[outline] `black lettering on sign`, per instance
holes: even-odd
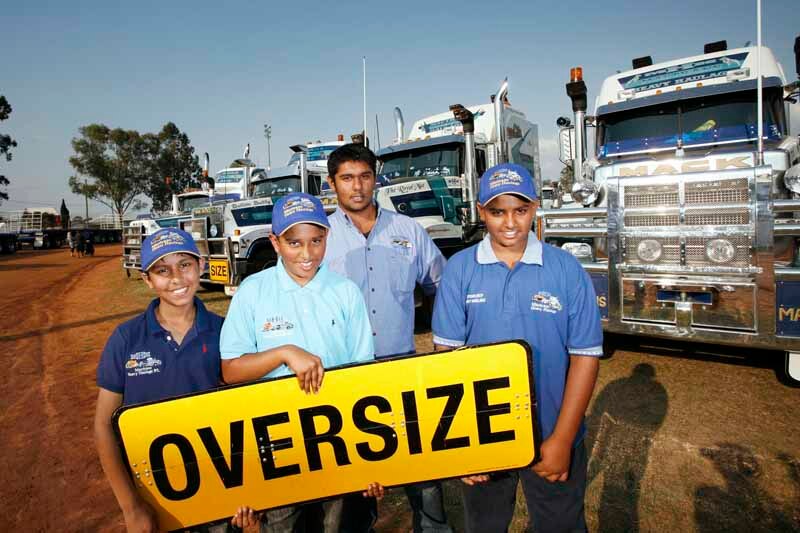
[[[189,440],[183,435],[173,433],[160,436],[153,440],[149,449],[149,456],[152,473],[156,486],[163,496],[168,500],[177,501],[188,499],[198,492],[200,485],[200,475],[195,452]],[[181,490],[176,490],[170,483],[165,466],[164,455],[164,448],[169,445],[176,446],[181,456],[186,476],[186,486]]]
[[[368,396],[358,400],[352,410],[353,423],[361,431],[381,437],[385,443],[382,449],[375,451],[371,449],[368,442],[360,442],[355,444],[358,454],[367,461],[379,461],[391,457],[397,450],[398,444],[395,432],[390,426],[366,418],[366,409],[371,406],[377,407],[379,413],[391,412],[391,404],[386,398],[379,396]]]
[[[230,422],[230,465],[226,461],[221,448],[211,427],[200,428],[197,431],[225,488],[237,487],[243,485],[243,458],[244,420]]]
[[[496,389],[506,388],[510,387],[509,377],[505,377],[476,381],[473,385],[475,400],[476,415],[479,444],[486,444],[514,440],[515,436],[515,432],[510,430],[495,432],[491,432],[491,417],[511,413],[511,403],[489,404],[488,397],[488,391]]]
[[[422,453],[421,439],[419,427],[418,413],[415,395],[414,391],[405,391],[401,393],[406,425],[408,447],[410,455]]]
[[[274,414],[253,418],[252,423],[261,459],[262,474],[265,480],[269,480],[292,475],[300,474],[301,470],[299,464],[293,464],[280,467],[276,467],[273,451],[280,449],[287,449],[293,447],[292,439],[290,437],[272,440],[269,435],[268,428],[270,426],[289,422],[289,418],[288,411]]]
[[[298,410],[310,471],[322,470],[322,466],[319,445],[326,442],[332,446],[338,467],[351,464],[348,457],[346,445],[343,439],[337,435],[343,427],[342,417],[337,408],[331,405],[321,405]],[[314,421],[315,417],[327,417],[330,426],[328,431],[318,434]]]
[[[447,438],[448,433],[461,401],[464,393],[463,383],[437,387],[427,389],[427,399],[447,397],[447,401],[438,425],[434,433],[431,445],[433,451],[466,447],[470,446],[469,436]]]

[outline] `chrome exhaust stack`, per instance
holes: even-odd
[[[477,196],[478,186],[476,170],[474,133],[474,114],[461,104],[450,105],[455,119],[462,123],[465,143],[464,170],[464,185],[462,197],[463,201],[467,203],[466,213],[462,220],[462,235],[465,241],[469,241],[477,229],[480,222],[477,209]]]
[[[404,121],[401,109],[398,107],[394,107],[394,115],[396,131],[396,138],[393,144],[401,144],[404,140]]]
[[[496,164],[508,162],[507,141],[503,118],[504,105],[508,92],[508,81],[506,77],[494,97],[494,103],[495,125],[497,133],[497,144],[496,149],[497,159]]]

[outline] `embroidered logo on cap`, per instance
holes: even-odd
[[[166,246],[182,246],[186,244],[186,240],[180,234],[172,232],[165,232],[153,236],[150,245],[152,251],[154,252]]]
[[[522,176],[514,170],[508,169],[501,169],[491,175],[488,180],[489,190],[505,186],[519,186],[522,184],[523,180]]]
[[[298,198],[293,198],[286,201],[283,207],[283,216],[288,217],[297,213],[308,212],[315,212],[316,208],[313,202],[307,198],[302,197]]]

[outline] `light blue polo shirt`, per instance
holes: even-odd
[[[454,255],[447,264],[436,299],[432,324],[435,344],[454,347],[492,343],[516,339],[526,340],[533,349],[533,361],[537,402],[537,414],[543,438],[547,439],[554,430],[562,402],[571,355],[601,357],[603,339],[600,318],[593,286],[589,276],[571,254],[549,245],[544,245],[530,232],[523,258],[511,269],[497,259],[488,235],[479,243]],[[586,433],[583,423],[575,439],[578,443]]]
[[[375,338],[376,357],[380,357],[411,352],[415,351],[414,338],[414,288],[418,282],[427,295],[435,294],[446,261],[423,227],[410,217],[383,209],[378,207],[376,222],[368,237],[364,236],[340,209],[328,216],[331,227],[328,239],[325,260],[330,269],[354,281],[361,291],[366,303]]]
[[[246,354],[259,352],[289,344],[295,345],[321,358],[325,369],[354,362],[374,360],[374,350],[372,334],[363,298],[354,283],[330,270],[323,264],[312,279],[304,286],[300,286],[288,275],[281,259],[277,265],[246,278],[234,295],[222,328],[220,340],[221,359],[232,359]],[[286,365],[282,365],[263,377],[275,377],[293,374]]]

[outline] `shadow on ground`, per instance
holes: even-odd
[[[667,392],[661,383],[656,379],[655,370],[650,364],[639,364],[633,370],[631,375],[610,382],[597,394],[592,411],[587,419],[588,432],[586,444],[591,453],[587,478],[587,485],[602,474],[602,485],[597,518],[599,531],[639,531],[638,503],[641,483],[645,473],[653,437],[663,422],[668,410]]]
[[[694,514],[698,533],[723,531],[730,532],[787,532],[800,530],[800,510],[787,508],[761,488],[759,482],[764,474],[760,459],[745,447],[731,443],[724,443],[714,448],[702,448],[701,455],[711,461],[724,479],[724,485],[707,485],[698,487],[694,499]],[[785,456],[780,458],[788,470],[789,476],[794,483],[795,497],[800,496],[800,463],[795,459]]]

